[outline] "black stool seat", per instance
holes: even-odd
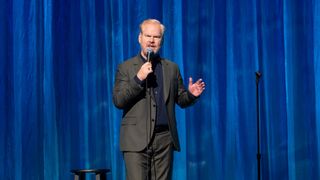
[[[110,169],[74,169],[70,171],[74,174],[74,180],[85,180],[86,178],[86,173],[94,173],[96,177],[96,180],[106,180],[106,173],[110,172]]]

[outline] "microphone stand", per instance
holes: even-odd
[[[261,161],[260,144],[260,112],[259,114],[260,110],[259,105],[260,104],[259,99],[259,81],[262,75],[258,70],[256,73],[255,71],[256,79],[256,103],[257,119],[257,156],[256,154],[258,165],[258,180],[262,179],[261,178],[261,170],[260,166]]]
[[[148,117],[149,123],[147,120],[146,125],[146,142],[147,164],[147,180],[149,180],[149,168],[151,172],[151,164],[149,162],[149,156],[151,153],[152,149],[150,149],[149,144],[149,137],[151,138],[151,105],[151,87],[148,87],[148,75],[146,79],[146,88],[148,95],[148,99],[147,97],[148,103],[148,113],[149,119]],[[151,61],[150,57],[151,53],[152,50],[148,49],[147,50],[147,62],[149,62]],[[148,122],[149,124],[149,129],[148,126]]]

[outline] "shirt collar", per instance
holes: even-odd
[[[155,54],[153,58],[152,57],[152,62],[155,63],[161,63],[161,58],[159,54]],[[139,54],[140,58],[143,63],[144,63],[148,60],[144,58],[141,54],[140,52]]]

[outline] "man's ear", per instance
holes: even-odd
[[[161,40],[160,46],[161,45],[162,46],[164,42],[164,35]]]
[[[138,41],[141,45],[141,36],[142,36],[140,31],[138,38]]]

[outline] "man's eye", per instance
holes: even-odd
[[[161,37],[162,36],[157,36],[145,35],[145,37],[149,38],[153,38],[160,39]]]

